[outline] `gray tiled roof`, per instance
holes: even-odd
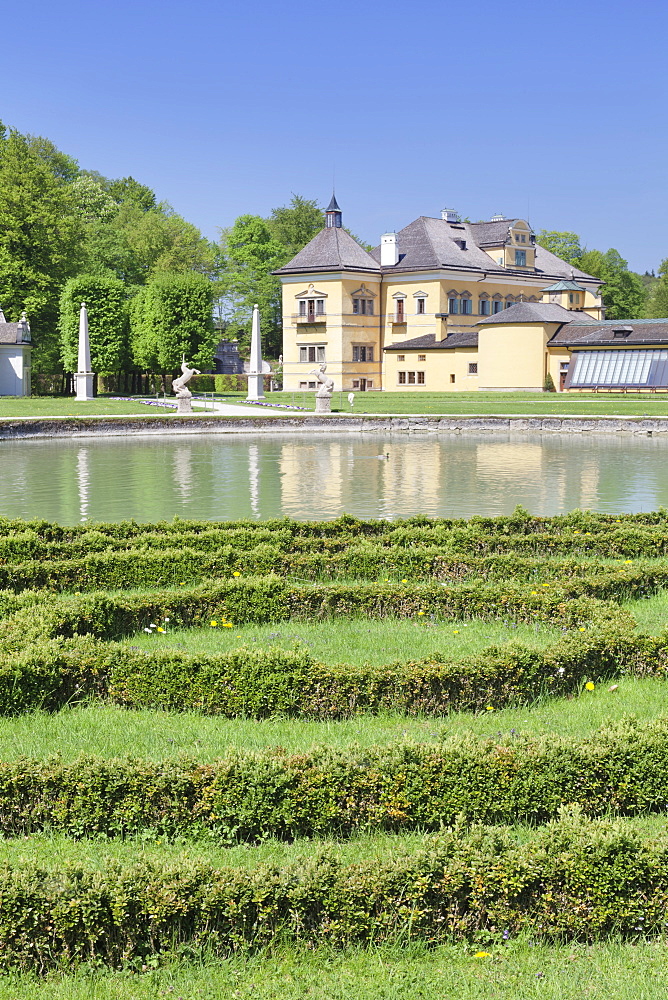
[[[386,345],[383,351],[418,350],[444,350],[467,347],[478,347],[478,330],[476,326],[467,331],[455,331],[448,334],[446,339],[438,342],[434,334],[427,335],[397,343]]]
[[[591,320],[577,320],[563,327],[550,339],[550,344],[558,344],[578,346],[605,346],[609,344],[618,347],[646,344],[668,343],[668,318],[663,319],[652,319],[610,320],[603,321]],[[627,336],[614,338],[614,330],[623,330],[628,332]]]
[[[274,272],[275,274],[310,273],[321,271],[335,271],[346,270],[380,272],[379,263],[342,228],[332,227],[322,230],[288,263]]]
[[[555,303],[545,303],[519,302],[500,312],[480,320],[478,325],[522,323],[570,323],[573,319],[574,315],[579,318],[584,313],[570,311]]]
[[[540,246],[536,245],[535,268],[513,268],[497,264],[480,246],[492,232],[505,232],[515,220],[491,223],[450,223],[444,220],[427,217],[420,217],[399,232],[397,242],[400,259],[396,265],[382,268],[383,273],[439,269],[443,268],[469,270],[501,275],[509,274],[545,277],[546,279],[579,277],[600,283],[597,279],[571,266]],[[380,262],[380,246],[370,252],[376,261]],[[465,240],[466,250],[460,247],[455,240]]]
[[[505,243],[508,233],[509,228],[513,226],[519,220],[515,219],[505,219],[497,221],[481,222],[469,224],[479,246],[482,245],[498,246]]]
[[[7,344],[14,344],[23,342],[19,334],[19,323],[11,323],[5,322],[0,324],[0,343]]]

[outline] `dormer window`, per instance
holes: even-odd
[[[515,250],[515,266],[526,267],[526,250]]]

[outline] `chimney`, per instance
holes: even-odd
[[[396,265],[399,261],[398,238],[396,232],[389,232],[381,235],[380,258],[381,267],[390,267]]]
[[[461,220],[458,212],[454,209],[444,208],[441,213],[442,220],[451,223],[459,223]]]
[[[436,314],[435,338],[436,343],[446,341],[448,334],[448,315],[444,313]]]

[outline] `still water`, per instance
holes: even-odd
[[[0,516],[39,518],[70,524],[86,521],[156,520],[174,517],[219,520],[250,518],[332,519],[345,512],[364,518],[395,518],[416,515],[462,517],[510,513],[519,503],[535,514],[549,515],[583,507],[606,512],[634,512],[668,506],[668,439],[625,436],[554,435],[518,437],[500,433],[486,436],[405,436],[401,435],[224,437],[63,440],[1,442]]]

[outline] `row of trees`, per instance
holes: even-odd
[[[658,279],[653,273],[641,275],[628,269],[628,262],[614,248],[606,251],[590,250],[583,246],[580,237],[574,232],[550,231],[542,230],[537,237],[538,243],[572,266],[605,282],[602,292],[602,298],[606,308],[606,316],[610,319],[668,317],[668,258],[660,265]]]

